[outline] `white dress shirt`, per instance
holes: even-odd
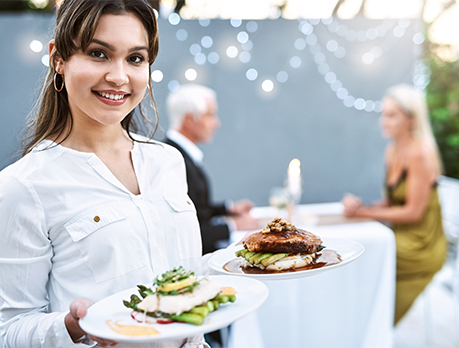
[[[169,129],[166,134],[167,138],[173,141],[181,147],[190,157],[196,165],[202,165],[204,155],[201,149],[194,143],[181,133],[174,129]]]
[[[150,144],[134,142],[131,155],[141,194],[135,195],[125,188],[95,154],[76,151],[45,140],[22,159],[0,172],[0,347],[3,340],[4,348],[41,347],[84,347],[88,345],[73,343],[64,324],[64,318],[69,310],[69,304],[78,297],[86,297],[96,302],[110,295],[139,284],[151,284],[154,277],[179,265],[198,271],[201,258],[201,239],[195,208],[188,196],[183,157],[175,148],[158,142]],[[129,347],[197,347],[202,340],[202,336],[188,339],[145,345],[128,344]]]

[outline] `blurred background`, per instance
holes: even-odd
[[[300,203],[337,202],[349,191],[369,202],[381,198],[384,176],[383,153],[387,140],[382,137],[379,122],[382,96],[388,87],[402,82],[412,84],[425,93],[434,132],[443,159],[445,176],[459,179],[459,0],[163,0],[150,2],[158,12],[160,43],[159,55],[152,67],[152,77],[160,121],[155,139],[162,140],[168,125],[165,101],[167,94],[185,83],[200,83],[217,91],[221,124],[212,143],[202,146],[215,200],[248,198],[260,206],[268,205],[272,189],[285,184],[289,162],[295,158],[300,159],[303,190]],[[0,0],[0,100],[2,125],[0,129],[0,170],[19,158],[25,121],[33,107],[49,64],[48,43],[52,37],[57,0]],[[431,348],[456,347],[459,340],[459,285],[453,286],[453,279],[459,279],[459,259],[451,255],[445,268],[415,304],[409,315],[395,332],[394,348],[427,347]],[[444,214],[444,224],[451,246],[451,254],[456,256],[459,237],[457,202],[448,206],[449,215]],[[445,218],[454,215],[455,223],[445,224]],[[450,183],[459,193],[459,183],[455,180]]]
[[[184,83],[202,83],[217,91],[221,126],[216,132],[213,142],[202,147],[216,200],[249,198],[258,205],[269,205],[270,188],[283,185],[287,177],[288,164],[294,158],[300,159],[303,184],[302,203],[339,201],[345,192],[353,192],[369,202],[380,198],[384,172],[383,153],[386,141],[381,135],[379,124],[382,96],[387,87],[403,82],[412,84],[426,93],[434,130],[441,150],[447,176],[459,178],[459,72],[457,59],[459,54],[459,5],[457,1],[437,0],[249,0],[164,0],[150,2],[158,10],[160,35],[160,53],[152,68],[155,96],[160,118],[160,127],[154,139],[162,140],[168,123],[164,102],[168,93]],[[47,45],[52,36],[56,4],[54,0],[4,1],[0,2],[0,98],[2,125],[0,132],[0,170],[16,160],[25,121],[35,101],[49,62]]]

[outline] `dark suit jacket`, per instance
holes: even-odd
[[[188,154],[176,143],[166,137],[164,142],[178,149],[183,156],[185,161],[188,189],[188,194],[194,203],[197,211],[197,214],[201,229],[201,235],[203,247],[203,254],[217,250],[216,241],[229,239],[229,229],[227,224],[216,224],[211,221],[213,217],[225,215],[228,213],[224,204],[213,204],[210,199],[210,194],[209,183],[203,170],[195,164]]]

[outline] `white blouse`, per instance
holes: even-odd
[[[140,284],[151,284],[154,277],[178,265],[198,271],[202,251],[199,227],[194,206],[187,194],[184,160],[176,149],[158,142],[147,144],[135,142],[131,154],[141,194],[135,195],[125,188],[95,154],[76,151],[44,140],[28,155],[0,172],[0,341],[6,347],[74,347],[86,345],[72,343],[64,324],[64,318],[72,301],[78,297],[86,297],[95,302],[115,293]]]

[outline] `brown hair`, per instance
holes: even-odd
[[[27,154],[39,143],[52,135],[58,138],[64,135],[64,140],[68,137],[71,131],[73,122],[69,107],[66,87],[60,93],[55,90],[53,81],[55,73],[54,62],[54,57],[57,53],[65,62],[77,49],[85,50],[89,45],[94,35],[101,16],[105,14],[112,14],[117,15],[130,13],[136,16],[142,23],[148,35],[148,58],[150,66],[154,61],[158,52],[158,30],[155,12],[146,0],[64,0],[57,13],[55,36],[55,49],[50,59],[50,64],[37,106],[37,112],[27,123],[28,133],[23,142],[23,155]],[[139,126],[134,118],[135,108],[122,120],[121,124],[131,138],[130,131],[139,131]],[[148,86],[150,99],[156,118],[150,140],[154,135],[158,126],[158,115],[153,96],[150,70]],[[139,107],[140,116],[144,124],[151,125],[153,124],[144,113],[140,102]],[[67,134],[63,133],[67,130]]]

